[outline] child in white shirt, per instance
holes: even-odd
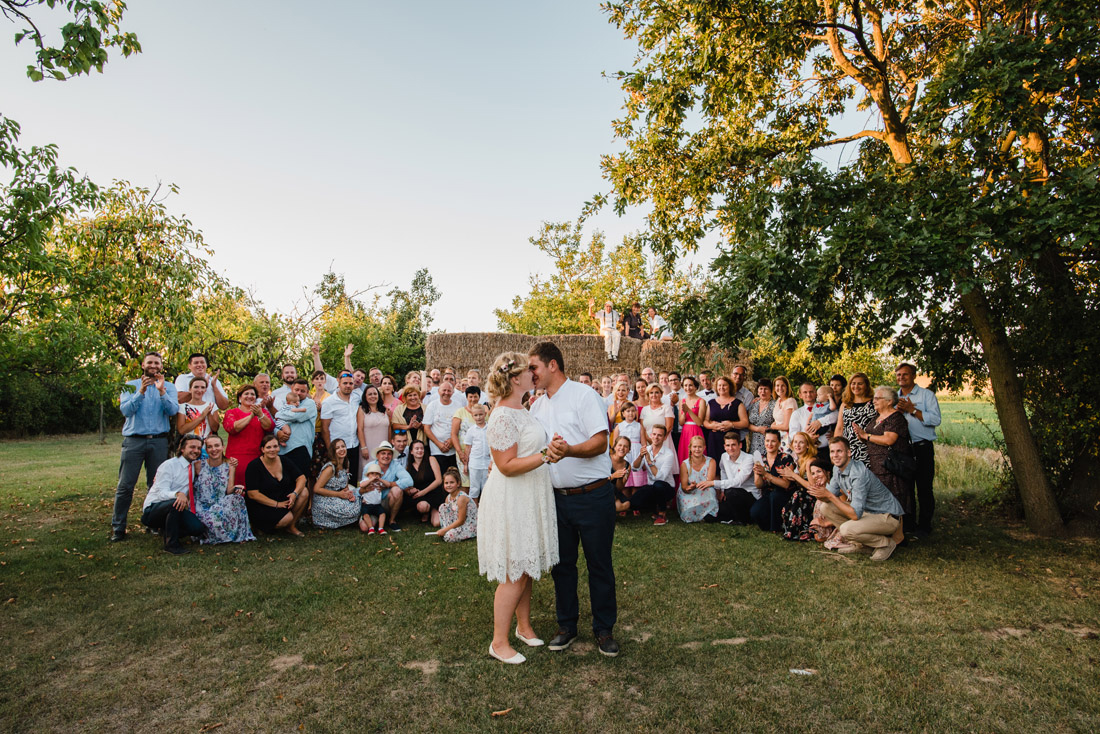
[[[468,472],[470,484],[469,493],[470,498],[475,500],[479,498],[481,490],[488,475],[488,471],[491,461],[491,456],[486,437],[487,408],[480,404],[470,411],[476,425],[469,428],[466,433],[466,438],[468,450]]]

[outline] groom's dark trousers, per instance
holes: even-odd
[[[576,634],[579,616],[578,586],[578,542],[583,548],[588,570],[593,632],[598,636],[611,633],[617,617],[615,578],[612,562],[612,548],[616,517],[614,499],[614,485],[609,481],[602,486],[583,494],[563,495],[555,489],[560,561],[551,571],[555,586],[557,622],[560,628]]]

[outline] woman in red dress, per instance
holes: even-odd
[[[273,421],[271,415],[257,403],[257,391],[251,384],[240,387],[237,392],[238,407],[228,410],[222,423],[229,435],[225,455],[226,459],[237,458],[238,467],[247,467],[250,462],[260,457],[261,451],[261,442],[265,434],[273,430]],[[238,479],[243,480],[246,473],[238,473]]]

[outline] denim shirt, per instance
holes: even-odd
[[[832,494],[839,496],[842,490],[850,499],[849,503],[859,519],[866,512],[873,514],[889,514],[901,517],[904,511],[897,499],[869,468],[859,460],[850,459],[845,469],[834,466],[832,476],[827,488]]]
[[[124,390],[120,395],[120,410],[125,419],[122,436],[146,436],[167,433],[170,429],[170,417],[176,415],[179,411],[176,386],[167,380],[164,382],[165,393],[162,397],[154,385],[149,385],[144,394],[140,393],[141,378],[125,383],[132,390]]]

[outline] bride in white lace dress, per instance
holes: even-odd
[[[499,583],[494,600],[494,636],[488,654],[505,663],[522,663],[526,659],[511,646],[509,634],[513,617],[517,620],[516,636],[528,646],[540,646],[544,642],[536,637],[530,618],[532,582],[554,566],[559,560],[554,496],[547,462],[552,458],[545,450],[549,441],[541,424],[522,407],[521,398],[533,385],[526,354],[507,352],[497,357],[489,371],[486,388],[497,403],[489,419],[486,434],[494,465],[483,487],[479,505],[478,552],[480,573]]]

